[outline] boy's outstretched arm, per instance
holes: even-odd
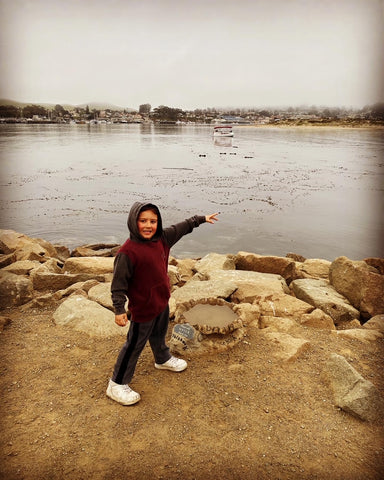
[[[191,233],[193,229],[206,222],[212,224],[219,219],[215,217],[219,214],[215,213],[210,215],[196,215],[179,223],[173,225],[163,230],[164,239],[170,248],[176,243],[185,235]]]
[[[205,218],[207,223],[211,223],[212,224],[217,221],[218,221],[217,214],[218,216],[220,212],[218,212],[210,215],[206,215]]]

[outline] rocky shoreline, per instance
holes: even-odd
[[[292,362],[310,347],[309,342],[300,336],[300,328],[322,329],[340,337],[356,340],[363,346],[365,342],[382,342],[384,337],[384,259],[370,257],[357,262],[341,256],[332,262],[321,259],[306,259],[296,254],[289,254],[285,257],[263,256],[247,252],[239,252],[235,255],[209,254],[200,259],[169,259],[169,275],[172,291],[170,302],[170,315],[175,325],[170,341],[172,349],[180,354],[197,355],[223,351],[243,340],[249,329],[257,329],[276,346],[276,357],[283,362]],[[0,306],[3,311],[2,329],[9,323],[7,312],[15,308],[23,312],[32,312],[42,309],[53,309],[53,319],[56,325],[64,325],[94,337],[106,337],[125,334],[128,329],[115,326],[110,291],[114,256],[119,246],[103,244],[81,246],[71,252],[65,246],[55,245],[41,239],[35,239],[11,230],[0,230]],[[382,412],[382,398],[375,386],[359,374],[342,356],[330,353],[329,359],[328,378],[332,385],[337,405],[364,420],[375,421]],[[203,325],[188,325],[188,330],[176,326],[185,323],[185,312],[198,304],[215,305],[226,305],[236,314],[237,320],[228,328]],[[356,381],[360,385],[356,392]]]
[[[79,480],[129,479],[208,480],[240,478],[244,480],[381,479],[384,468],[384,440],[383,417],[384,379],[381,367],[384,349],[383,259],[351,260],[342,256],[331,262],[320,259],[308,259],[292,254],[280,258],[243,252],[228,256],[211,253],[200,259],[170,259],[169,272],[172,294],[170,301],[171,319],[167,340],[176,355],[186,358],[189,367],[180,374],[156,370],[150,346],[145,347],[131,386],[141,394],[142,401],[131,407],[123,407],[105,396],[107,383],[127,329],[115,326],[109,290],[114,255],[119,245],[86,245],[73,250],[12,231],[1,230],[0,235],[0,366],[1,417],[0,458],[0,478],[34,480],[41,478]]]

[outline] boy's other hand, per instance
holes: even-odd
[[[124,314],[115,315],[115,323],[118,325],[123,327],[127,325],[128,321],[128,318],[126,313],[122,313]]]
[[[217,221],[218,221],[217,215],[219,215],[219,212],[213,214],[205,216],[206,222],[207,222],[212,224]]]

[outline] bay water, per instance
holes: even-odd
[[[181,257],[201,257],[210,252],[233,253],[248,251],[264,255],[281,255],[292,252],[311,258],[333,259],[341,255],[354,259],[376,256],[384,257],[384,138],[382,129],[306,128],[285,128],[234,126],[234,138],[213,138],[212,127],[205,125],[50,125],[0,124],[0,228],[13,230],[70,247],[93,243],[122,243],[128,236],[126,221],[130,207],[134,201],[148,200],[160,206],[165,227],[196,214],[202,215],[220,212],[218,224],[205,224],[181,240],[172,250],[173,255]]]

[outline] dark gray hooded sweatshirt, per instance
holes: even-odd
[[[161,215],[157,206],[148,202],[136,202],[132,205],[127,221],[130,237],[122,246],[118,252],[114,262],[114,272],[111,289],[112,299],[116,314],[125,313],[125,306],[127,298],[129,299],[129,310],[132,316],[131,320],[141,323],[152,320],[166,308],[170,295],[170,287],[168,275],[168,263],[170,248],[184,236],[206,221],[205,216],[194,216],[170,227],[163,229]],[[150,209],[154,210],[158,217],[157,231],[151,239],[145,239],[140,235],[137,223],[140,212]]]

